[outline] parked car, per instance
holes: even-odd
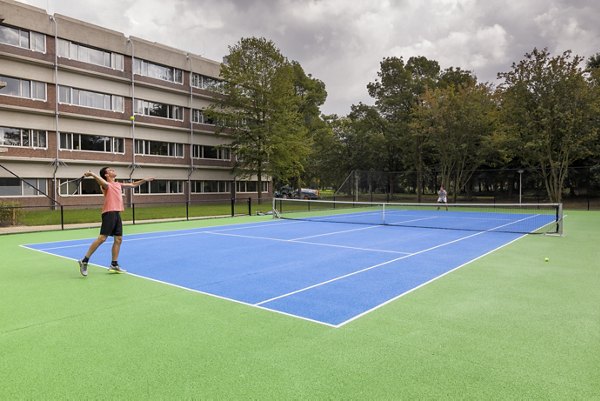
[[[319,199],[319,191],[314,189],[305,188],[295,189],[288,186],[284,186],[274,193],[275,197],[279,198],[302,199],[308,199],[310,200]]]
[[[319,199],[319,191],[314,189],[302,188],[301,189],[297,191],[295,195],[299,199],[308,199],[312,200]]]

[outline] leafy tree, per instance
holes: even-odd
[[[336,115],[322,117],[324,128],[314,130],[312,135],[313,139],[312,151],[307,160],[305,171],[306,173],[306,180],[310,182],[318,182],[320,188],[329,187],[337,188],[346,176],[349,162],[347,156],[344,139],[349,126],[347,118],[340,118]]]
[[[303,84],[298,82],[299,72],[298,65],[291,63],[281,54],[272,41],[262,38],[243,38],[235,45],[229,47],[228,62],[222,65],[221,75],[224,80],[224,96],[210,108],[209,112],[216,120],[222,132],[232,136],[232,149],[236,157],[235,168],[236,174],[242,177],[256,176],[258,181],[258,198],[262,197],[262,182],[268,177],[276,177],[280,180],[285,180],[291,177],[299,177],[303,170],[303,163],[310,150],[311,142],[301,108],[307,104],[297,90]]]
[[[471,71],[462,70],[461,68],[449,67],[443,71],[440,77],[438,85],[440,87],[447,87],[452,86],[458,88],[468,86],[475,86],[477,83],[477,79]]]
[[[586,65],[588,69],[599,69],[600,67],[600,53],[596,53],[595,55],[591,56],[588,60]]]
[[[600,53],[596,53],[595,55],[589,58],[586,65],[590,84],[595,94],[595,99],[600,99]],[[595,142],[595,146],[592,151],[593,153],[590,158],[589,162],[600,166],[600,140]],[[594,104],[596,108],[594,120],[593,124],[598,128],[600,125],[600,100]]]
[[[570,50],[552,58],[547,49],[540,50],[535,49],[530,53],[525,54],[525,58],[517,63],[513,63],[511,71],[497,75],[505,80],[500,88],[504,124],[507,130],[516,140],[524,162],[527,166],[539,168],[550,200],[560,203],[569,165],[589,155],[591,146],[597,138],[598,125],[594,123],[594,114],[597,109],[597,99],[580,66],[582,58],[578,56],[572,56]]]
[[[303,164],[302,173],[300,177],[294,177],[295,187],[300,187],[303,182],[312,186],[322,186],[321,179],[323,170],[320,169],[319,154],[328,150],[322,146],[330,145],[327,140],[331,138],[331,129],[321,116],[320,107],[325,101],[327,96],[324,83],[317,79],[313,78],[310,74],[306,74],[298,62],[292,62],[296,95],[299,100],[299,111],[303,119],[303,123],[307,130],[312,145],[309,153]]]
[[[359,103],[359,105],[353,105],[348,116],[348,123],[343,140],[346,148],[348,161],[346,171],[357,170],[382,170],[385,166],[385,160],[382,161],[381,155],[386,154],[386,147],[388,143],[384,133],[385,123],[375,107]]]
[[[466,80],[459,86],[452,85],[429,90],[422,96],[423,102],[415,112],[415,117],[412,127],[414,131],[424,133],[436,156],[442,181],[451,191],[455,201],[458,193],[463,190],[477,168],[482,165],[493,151],[492,144],[492,139],[495,127],[496,111],[496,104],[493,99],[492,92],[489,86],[481,84],[477,85],[475,80]]]
[[[438,62],[422,57],[411,57],[405,65],[403,58],[390,57],[383,60],[380,65],[381,69],[378,73],[378,80],[367,85],[369,93],[376,100],[375,104],[384,120],[383,131],[386,142],[385,152],[383,153],[386,164],[385,170],[392,171],[399,171],[403,169],[416,171],[416,185],[419,202],[421,199],[426,150],[425,147],[426,139],[421,132],[414,132],[410,130],[414,109],[420,105],[420,97],[428,88],[435,87],[439,81],[440,68]]]

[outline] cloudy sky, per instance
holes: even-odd
[[[384,57],[403,57],[405,61],[412,56],[423,56],[438,61],[442,68],[457,67],[473,71],[480,81],[496,83],[496,73],[510,70],[512,63],[523,59],[523,55],[535,48],[548,48],[554,56],[568,50],[586,58],[600,52],[600,3],[595,0],[298,0],[19,0],[46,10],[50,14],[57,13],[173,47],[219,61],[229,52],[228,47],[237,43],[241,37],[264,37],[273,41],[284,56],[301,64],[305,71],[326,84],[328,98],[321,110],[327,114],[347,115],[352,104],[373,104],[365,86],[376,79],[380,63]]]

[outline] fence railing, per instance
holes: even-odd
[[[264,198],[260,200],[249,198],[231,198],[229,199],[198,201],[152,203],[136,202],[130,205],[122,213],[123,221],[133,224],[150,221],[167,220],[187,220],[218,217],[233,217],[271,211],[272,198]],[[89,203],[72,205],[38,206],[21,206],[15,201],[0,202],[0,226],[56,226],[63,230],[70,225],[90,223],[98,223],[100,219],[100,213],[102,205]]]

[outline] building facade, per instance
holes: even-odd
[[[5,83],[0,94],[0,200],[14,200],[25,206],[52,205],[51,198],[64,205],[102,202],[98,184],[91,180],[76,181],[87,170],[97,171],[107,165],[116,168],[119,179],[132,180],[155,176],[155,181],[147,183],[127,194],[127,200],[143,203],[179,202],[257,197],[257,181],[250,178],[236,179],[233,174],[233,154],[227,146],[231,138],[217,132],[216,126],[204,114],[204,110],[221,94],[220,63],[189,53],[56,14],[48,15],[45,10],[9,0],[0,0],[0,81]],[[262,182],[262,192],[271,195],[270,183]]]

